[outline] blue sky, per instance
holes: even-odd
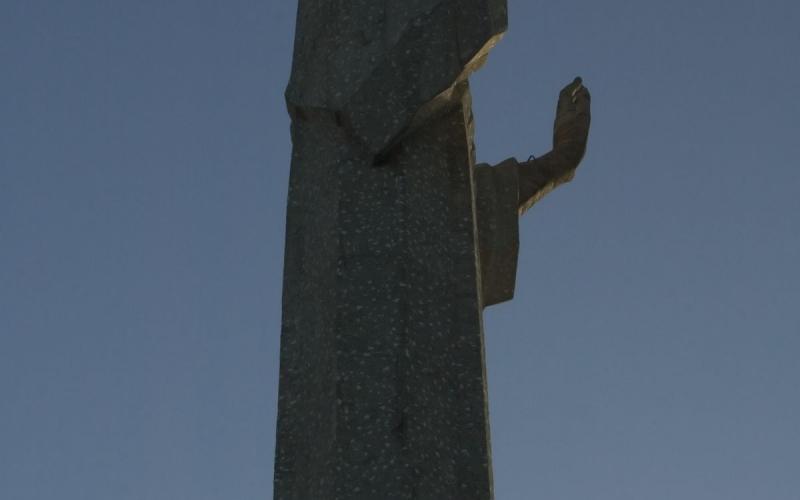
[[[800,108],[800,4],[788,1],[711,0],[530,2],[510,0],[510,31],[472,82],[479,160],[493,162],[547,152],[557,91],[579,73],[593,93],[593,124],[588,153],[574,181],[548,196],[521,220],[522,245],[516,299],[488,310],[485,318],[496,495],[497,499],[796,500],[800,495],[800,144],[797,137]],[[296,3],[272,1],[3,1],[0,10],[0,498],[12,500],[271,499],[285,201],[291,145],[282,93],[288,78]]]

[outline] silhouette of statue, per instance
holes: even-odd
[[[493,498],[482,324],[482,308],[513,297],[518,249],[518,216],[556,186],[571,179],[585,152],[590,119],[590,95],[578,77],[559,93],[552,152],[521,163],[512,158],[493,166],[475,164],[468,75],[482,63],[507,26],[505,0],[299,0],[292,76],[285,96],[292,121],[293,150],[287,214],[280,380],[274,496],[275,500],[388,499],[483,500]]]

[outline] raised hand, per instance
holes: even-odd
[[[555,120],[552,151],[540,157],[519,164],[519,208],[522,213],[557,186],[572,179],[577,167],[584,155],[586,148],[590,123],[590,95],[580,77],[576,78],[560,91]]]
[[[554,127],[553,150],[572,163],[572,168],[577,167],[585,152],[591,118],[590,109],[591,98],[588,89],[584,86],[580,77],[576,77],[573,81],[562,89],[559,96]]]

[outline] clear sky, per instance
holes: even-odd
[[[574,181],[538,204],[521,222],[522,241],[516,299],[486,311],[487,352],[496,498],[500,500],[694,500],[797,500],[800,496],[800,94],[800,4],[793,0],[538,1],[510,0],[510,31],[473,82],[479,160],[491,162],[547,152],[557,90],[580,74],[593,94],[593,124],[588,153]],[[282,0],[4,1],[0,2],[0,498],[10,500],[262,500],[271,498],[278,360],[283,239],[290,145],[283,93],[289,75],[296,3]]]

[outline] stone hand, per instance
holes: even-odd
[[[575,170],[583,157],[586,149],[590,120],[590,95],[579,76],[560,91],[554,127],[553,150],[542,156],[519,164],[519,208],[522,213],[560,184],[570,181],[574,177]]]
[[[590,102],[591,98],[588,89],[584,86],[580,77],[576,77],[573,81],[562,89],[559,96],[554,127],[553,150],[570,163],[572,168],[576,168],[585,153],[591,117],[590,112]]]

